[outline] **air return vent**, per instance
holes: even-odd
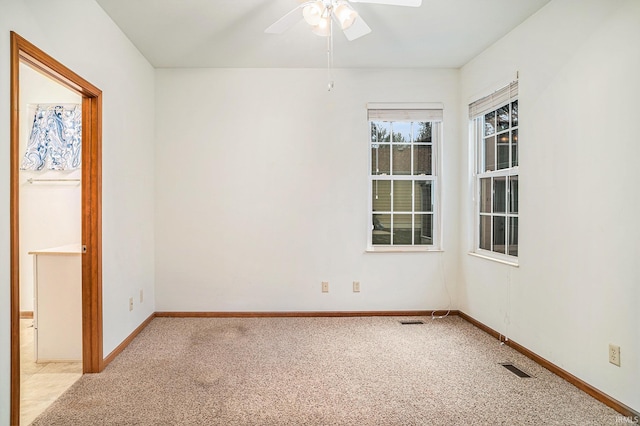
[[[531,376],[526,373],[510,363],[501,363],[501,365],[518,376],[522,378],[530,378]]]
[[[424,322],[420,320],[404,320],[399,322],[402,325],[415,325],[424,324]]]

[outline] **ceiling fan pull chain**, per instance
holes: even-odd
[[[329,33],[327,37],[327,52],[328,86],[328,91],[331,91],[334,86],[332,71],[333,65],[333,22],[331,18],[329,21]]]

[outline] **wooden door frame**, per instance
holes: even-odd
[[[12,31],[10,35],[11,42],[10,77],[10,222],[11,352],[11,403],[10,424],[18,426],[20,417],[20,345],[19,222],[19,80],[19,66],[22,62],[82,96],[82,185],[81,189],[82,219],[82,244],[87,248],[82,257],[82,345],[83,373],[97,373],[104,369],[103,350],[102,297],[102,260],[101,187],[102,91],[97,88],[25,39]]]

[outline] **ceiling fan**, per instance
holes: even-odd
[[[351,41],[370,33],[371,29],[353,7],[350,3],[368,3],[401,6],[421,7],[422,0],[311,0],[303,2],[296,7],[266,29],[265,33],[282,34],[303,18],[311,27],[313,32],[317,35],[331,37],[333,21],[340,26],[348,40]]]

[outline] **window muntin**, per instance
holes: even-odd
[[[517,261],[518,251],[518,169],[519,161],[517,81],[493,94],[470,105],[470,115],[473,123],[476,160],[476,225],[475,252],[502,259]]]
[[[375,119],[370,121],[371,138],[370,142],[371,166],[370,171],[371,193],[371,231],[369,235],[369,246],[387,248],[398,246],[427,249],[436,245],[435,233],[436,219],[435,199],[436,193],[435,158],[441,123],[437,121]]]

